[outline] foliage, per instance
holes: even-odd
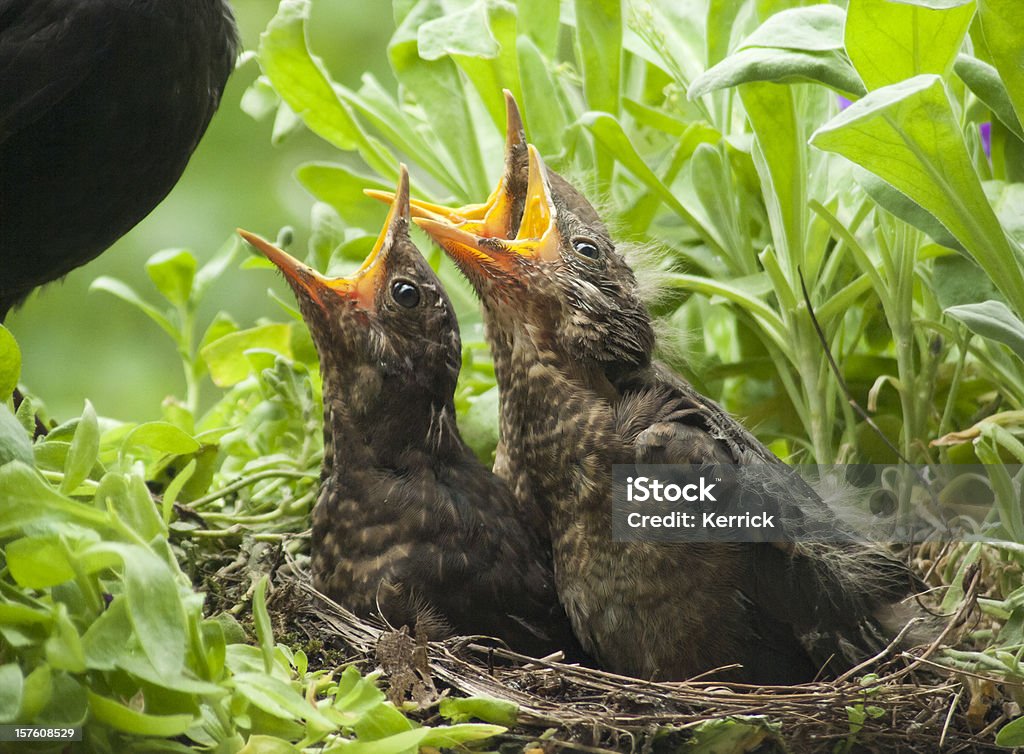
[[[358,90],[338,83],[309,47],[310,0],[282,0],[256,51],[263,74],[242,102],[254,117],[274,112],[274,142],[307,128],[339,151],[339,161],[302,164],[295,177],[315,198],[308,261],[331,273],[366,256],[384,212],[362,189],[393,187],[400,160],[411,164],[415,196],[458,205],[483,199],[502,169],[503,87],[523,106],[528,136],[553,168],[584,185],[658,292],[650,301],[665,334],[684,333],[683,347],[665,347],[662,357],[751,423],[782,457],[819,462],[978,461],[989,464],[989,484],[1004,524],[997,546],[962,545],[936,559],[948,609],[963,598],[962,580],[971,564],[981,564],[994,586],[980,604],[997,626],[975,631],[976,648],[945,656],[951,666],[1023,680],[1021,479],[1001,463],[1024,462],[1024,264],[1024,83],[1018,62],[1024,31],[1010,20],[1013,0],[861,0],[812,6],[796,0],[564,0],[392,0],[396,30],[388,49],[398,91],[366,73]],[[233,239],[202,265],[185,249],[161,251],[146,266],[157,302],[106,276],[92,286],[133,304],[168,337],[182,360],[184,398],[164,401],[161,421],[122,424],[98,417],[91,407],[33,443],[33,400],[14,413],[0,404],[0,721],[74,724],[89,717],[88,745],[97,751],[186,750],[180,735],[211,751],[292,751],[323,744],[327,750],[400,751],[474,741],[502,730],[495,726],[417,727],[384,700],[372,676],[310,668],[305,655],[272,641],[260,584],[251,585],[257,646],[247,645],[231,616],[203,614],[198,561],[267,541],[301,555],[322,457],[320,384],[315,350],[292,302],[279,301],[284,319],[243,328],[226,312],[200,324],[199,304],[239,255]],[[451,264],[419,237],[459,310],[465,354],[456,407],[465,437],[484,459],[495,448],[497,395],[475,300]],[[440,713],[459,723],[470,716],[512,724],[515,712],[480,701],[447,700]],[[21,366],[18,346],[0,326],[0,400],[8,405]],[[776,730],[759,720],[728,720],[705,731],[730,742],[775,738]],[[850,706],[850,746],[876,706]],[[250,275],[266,275],[269,263],[249,259]],[[1018,742],[1020,723],[1010,724],[1001,739]],[[823,348],[833,354],[842,379],[833,374]]]

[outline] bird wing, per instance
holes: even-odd
[[[117,29],[116,16],[129,4],[79,0],[0,0],[0,144],[13,134],[29,126],[76,87],[90,72],[98,51],[114,43]]]
[[[835,657],[845,667],[886,646],[872,614],[913,591],[915,580],[904,564],[879,548],[862,544],[849,535],[830,508],[801,478],[756,441],[745,442],[748,432],[717,405],[691,391],[680,392],[675,385],[663,385],[627,396],[618,410],[620,433],[633,444],[636,464],[739,465],[737,485],[757,492],[767,513],[776,513],[785,528],[789,541],[753,543],[743,548],[747,568],[741,600],[766,645],[785,647],[787,633],[797,639],[818,667]]]

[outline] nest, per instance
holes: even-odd
[[[280,631],[301,637],[367,669],[380,669],[390,700],[421,711],[425,720],[440,698],[448,694],[491,697],[512,702],[520,708],[516,725],[505,737],[509,742],[547,750],[568,749],[593,753],[675,751],[702,728],[717,721],[739,723],[726,746],[713,751],[909,751],[994,751],[994,733],[1006,720],[1005,716],[979,723],[970,703],[979,681],[1002,682],[946,668],[931,658],[958,624],[962,624],[974,603],[979,577],[974,573],[966,599],[941,636],[929,646],[910,654],[896,649],[898,638],[887,650],[833,681],[792,686],[758,687],[698,679],[684,682],[646,682],[590,668],[525,657],[480,637],[431,642],[416,640],[405,628],[397,630],[362,620],[294,576],[278,580],[268,605]]]

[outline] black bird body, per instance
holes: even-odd
[[[245,236],[283,270],[295,293],[320,355],[325,415],[325,454],[320,495],[313,514],[312,571],[315,586],[362,617],[378,613],[391,624],[416,626],[435,639],[448,633],[496,636],[518,651],[541,656],[560,650],[577,659],[581,653],[555,591],[547,526],[540,510],[516,500],[505,483],[484,467],[461,439],[455,420],[454,393],[461,364],[459,332],[453,307],[436,276],[408,237],[408,184],[406,173],[375,250],[354,277],[329,280],[253,236]]]
[[[591,205],[563,179],[545,170],[532,150],[529,187],[523,203],[523,215],[502,232],[427,208],[416,221],[457,261],[481,297],[494,354],[501,395],[504,467],[515,490],[524,491],[549,515],[559,596],[585,650],[607,669],[643,678],[682,679],[739,662],[744,667],[717,677],[756,683],[794,683],[840,672],[883,648],[890,637],[881,624],[893,618],[893,605],[918,586],[907,568],[886,553],[848,539],[830,509],[806,485],[792,483],[771,497],[787,521],[831,532],[823,541],[792,544],[614,542],[611,531],[612,464],[762,464],[772,478],[786,466],[719,406],[651,359],[655,340],[648,313],[636,295],[636,281]],[[506,175],[522,170],[506,164]]]
[[[217,108],[237,53],[237,33],[227,0],[0,0],[0,266],[0,318],[37,286],[60,277],[99,255],[152,210],[175,185]]]

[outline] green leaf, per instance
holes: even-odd
[[[446,697],[441,700],[439,707],[440,714],[447,719],[457,723],[466,722],[472,719],[476,719],[502,726],[511,727],[516,724],[519,709],[517,704],[504,700],[481,696],[466,698]]]
[[[961,133],[942,80],[933,74],[921,76],[874,91],[818,129],[811,139],[811,144],[823,150],[835,152],[860,165],[908,196],[939,220],[963,245],[971,255],[994,280],[1015,310],[1024,311],[1024,280],[1018,258],[986,197]]]
[[[251,372],[251,367],[244,357],[246,351],[253,349],[262,349],[272,351],[289,359],[292,359],[290,340],[291,324],[267,324],[228,334],[201,349],[200,355],[206,364],[213,382],[220,387],[230,387],[244,380]]]
[[[1020,22],[1020,5],[1018,0],[978,0],[978,16],[983,37],[994,65],[1002,78],[1017,116],[1018,122],[1024,123],[1024,64],[1021,57],[1024,46],[1024,26]]]
[[[548,58],[553,59],[557,52],[560,23],[560,11],[559,4],[550,0],[518,0],[517,4],[519,33],[529,38],[538,51]]]
[[[356,740],[345,744],[343,748],[336,750],[335,754],[339,754],[343,751],[347,754],[416,754],[431,729],[423,727],[406,731],[390,736],[374,740]]]
[[[623,31],[621,0],[574,0],[577,28],[577,54],[582,64],[586,102],[589,109],[617,115],[619,110],[620,77]]]
[[[841,93],[857,97],[861,96],[865,91],[853,68],[843,56],[835,52],[810,52],[773,48],[749,48],[733,54],[694,80],[687,93],[688,98],[693,100],[713,91],[749,82],[766,82],[785,83],[814,82],[823,84]]]
[[[425,728],[428,732],[419,745],[423,747],[457,748],[468,742],[481,741],[506,732],[507,728],[500,725],[474,724],[461,724],[463,725],[440,726]]]
[[[117,701],[100,695],[90,690],[88,696],[90,712],[95,719],[119,731],[142,736],[155,736],[168,738],[184,734],[192,724],[193,716],[188,714],[170,715],[153,715],[138,711]]]
[[[865,93],[864,85],[843,52],[843,32],[844,12],[838,7],[823,4],[786,10],[771,16],[752,34],[740,44],[736,52],[712,67],[694,80],[686,95],[692,100],[715,90],[755,81],[790,82],[808,81],[821,83],[842,93],[858,97]]]
[[[109,517],[89,506],[67,500],[47,484],[28,466],[15,461],[0,468],[0,488],[5,491],[0,497],[0,537],[8,537],[21,531],[30,526],[41,527],[58,523],[74,523],[88,528],[107,529],[110,525]]]
[[[48,664],[43,664],[38,666],[24,678],[21,708],[18,716],[21,722],[33,722],[39,714],[50,702],[53,696],[53,674]]]
[[[162,453],[168,453],[178,455],[190,453],[197,451],[200,445],[195,439],[178,427],[167,422],[159,421],[154,421],[138,425],[130,431],[125,437],[122,444],[122,454],[131,448],[142,447]]]
[[[135,291],[122,281],[106,276],[101,276],[91,283],[89,290],[105,291],[123,300],[139,309],[169,335],[174,342],[180,345],[181,336],[177,329],[166,316],[153,306],[142,299]]]
[[[397,177],[397,162],[387,151],[367,136],[349,109],[336,94],[333,83],[320,60],[311,53],[308,46],[307,26],[311,8],[311,0],[282,0],[276,14],[260,37],[258,56],[262,69],[280,96],[309,129],[343,151],[356,150],[376,170],[390,179]]]
[[[17,663],[0,664],[0,723],[12,723],[18,720],[19,711],[22,705],[24,679]]]
[[[738,49],[760,47],[799,50],[810,52],[823,52],[843,49],[843,30],[846,14],[843,9],[836,6],[824,4],[817,4],[780,11],[766,19],[762,25],[739,44]]]
[[[98,420],[92,404],[86,400],[82,416],[77,426],[65,461],[64,476],[60,488],[61,493],[69,494],[75,491],[81,483],[85,481],[98,460],[100,445],[100,436]]]
[[[545,117],[529,119],[526,125],[528,140],[537,146],[543,156],[557,154],[562,148],[568,123],[561,105],[557,84],[553,77],[550,64],[548,60],[530,38],[521,35],[517,43],[522,91],[521,105],[525,113],[542,113]]]
[[[162,675],[179,676],[183,670],[187,632],[184,608],[179,594],[177,578],[166,563],[151,550],[143,546],[113,542],[100,542],[83,551],[82,558],[94,558],[101,562],[104,558],[116,557],[123,565],[123,574],[127,610],[140,645],[155,670]]]
[[[54,629],[45,642],[46,661],[54,668],[77,674],[85,672],[86,668],[84,649],[77,629],[69,617],[67,607],[62,603],[57,603],[54,615]]]
[[[1019,717],[1002,726],[996,735],[995,742],[997,746],[1008,748],[1013,748],[1024,746],[1024,717]]]
[[[232,678],[232,682],[239,694],[255,706],[271,715],[287,720],[300,719],[316,726],[324,732],[334,730],[337,726],[320,712],[287,683],[279,678],[262,673],[236,673]]]
[[[391,191],[395,187],[379,180],[353,171],[341,165],[329,163],[307,163],[296,169],[296,177],[305,189],[317,199],[329,205],[350,225],[363,228],[376,228],[381,226],[387,213],[387,206],[379,201],[365,195],[364,189],[369,188]]]
[[[960,49],[974,12],[974,0],[945,3],[942,10],[931,9],[918,2],[891,2],[887,0],[850,0],[845,29],[845,49],[869,91],[922,74],[947,76]]]
[[[16,388],[20,377],[21,363],[21,355],[19,347],[13,335],[0,322],[0,403],[6,402]]]
[[[0,467],[11,461],[19,461],[27,465],[33,465],[34,459],[32,443],[24,428],[4,403],[0,403]]]
[[[965,251],[963,246],[936,217],[885,181],[858,165],[853,165],[854,179],[871,199],[894,216],[925,233],[937,243],[948,248],[960,251]]]
[[[483,58],[492,58],[498,56],[499,46],[489,27],[486,0],[476,0],[460,10],[442,15],[419,26],[418,39],[419,56],[424,60],[433,61],[451,55],[462,55]]]
[[[184,249],[167,249],[154,254],[146,263],[145,268],[152,281],[159,291],[168,301],[177,306],[185,306],[190,297],[197,268],[197,261],[192,253]]]
[[[972,332],[1009,347],[1024,361],[1024,322],[1014,315],[1004,303],[991,300],[980,303],[956,306],[947,308],[944,313],[958,320],[968,327]]]
[[[26,537],[10,542],[6,548],[6,560],[12,576],[19,585],[31,589],[45,589],[75,578],[75,572],[67,556],[67,547],[60,537],[52,535]]]
[[[954,71],[980,100],[992,111],[993,115],[1020,139],[1024,140],[1024,129],[1014,110],[1008,93],[996,69],[987,63],[974,57],[959,54],[954,64]]]
[[[239,754],[302,754],[302,750],[275,736],[255,735],[251,735],[248,739],[245,746],[237,752]]]

